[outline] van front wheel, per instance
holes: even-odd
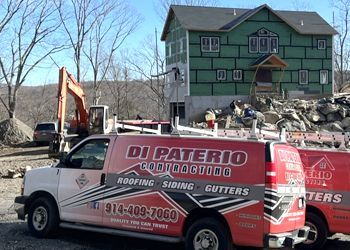
[[[212,218],[202,218],[193,223],[188,230],[186,234],[185,245],[187,250],[232,250],[232,243],[227,228],[223,224],[216,220]]]
[[[28,227],[30,232],[35,236],[40,238],[47,237],[51,236],[57,228],[59,221],[57,208],[53,201],[50,199],[42,197],[34,201],[31,205],[28,212]]]

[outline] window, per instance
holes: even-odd
[[[302,84],[308,84],[308,71],[306,70],[300,70],[299,73],[299,83]]]
[[[184,38],[180,40],[180,53],[182,53],[186,51],[186,38]]]
[[[172,44],[174,43],[169,43],[166,47],[166,57],[171,57],[172,53]]]
[[[217,70],[217,80],[226,80],[226,70]]]
[[[328,84],[328,70],[320,70],[320,84]]]
[[[278,45],[279,47],[279,42],[277,34],[274,33],[267,30],[263,28],[252,34],[249,38],[249,53],[278,53],[279,50]]]
[[[259,53],[268,53],[269,51],[269,43],[268,45],[269,38],[267,37],[259,37]]]
[[[326,48],[326,40],[317,40],[318,48],[318,49],[323,50],[327,49]]]
[[[201,48],[202,52],[219,52],[219,37],[202,37],[201,40]]]
[[[252,53],[257,53],[258,51],[258,37],[249,37],[249,52]]]
[[[270,40],[270,52],[273,53],[278,53],[278,37],[271,37]]]
[[[242,70],[233,70],[233,80],[242,80]]]
[[[74,151],[67,158],[66,162],[67,167],[71,168],[90,169],[102,169],[103,167],[106,154],[108,148],[109,140],[105,139],[93,139],[95,140],[90,140]]]

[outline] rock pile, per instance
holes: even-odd
[[[24,143],[32,141],[33,130],[28,126],[19,120],[14,118],[11,119],[0,121],[0,144],[7,145],[12,146],[10,145],[15,145]]]
[[[232,102],[229,108],[227,107],[221,110],[214,110],[216,114],[217,120],[219,127],[234,128],[247,127],[251,127],[254,118],[258,119],[258,124],[264,129],[276,130],[285,127],[287,131],[308,131],[343,132],[350,132],[350,95],[344,95],[314,100],[303,100],[299,99],[287,100],[280,100],[272,98],[258,98],[255,106],[244,104],[237,100]]]

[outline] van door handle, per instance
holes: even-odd
[[[105,178],[106,176],[104,172],[103,174],[101,174],[100,184],[103,185],[105,184]]]

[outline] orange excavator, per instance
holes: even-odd
[[[58,130],[54,140],[50,143],[49,152],[49,157],[57,157],[59,152],[67,151],[71,145],[92,134],[103,134],[109,132],[108,115],[109,106],[101,105],[94,105],[87,109],[84,92],[80,83],[78,83],[72,75],[68,73],[65,67],[62,67],[59,71],[58,94],[57,119],[58,121]],[[75,119],[66,122],[66,111],[68,94],[70,94],[74,99],[76,110]],[[73,134],[68,134],[68,131],[73,132]],[[65,128],[68,123],[68,130]]]

